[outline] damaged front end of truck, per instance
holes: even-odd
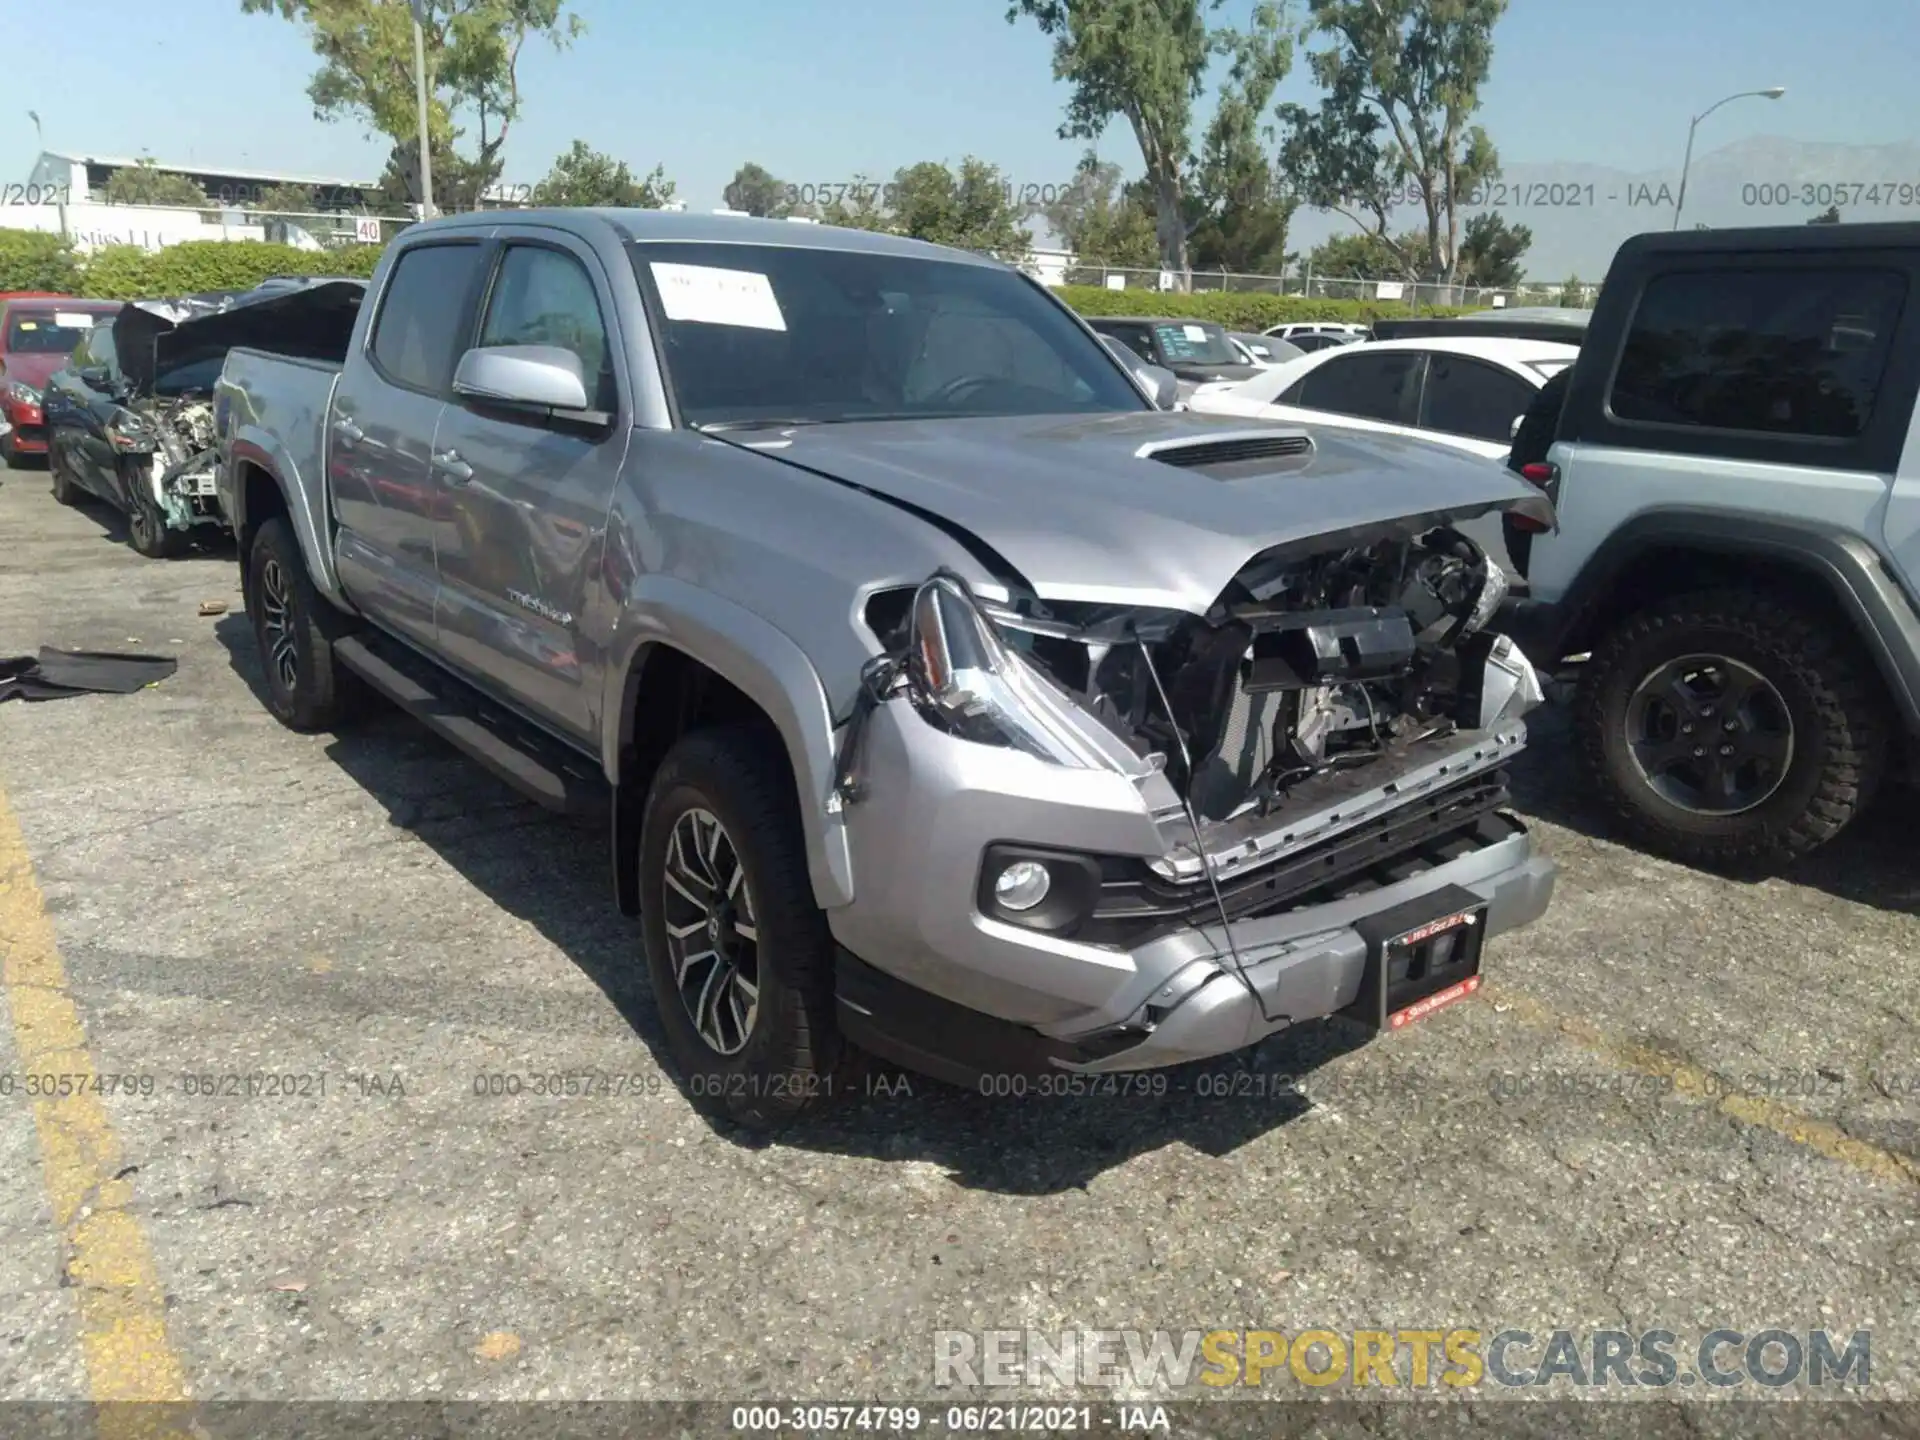
[[[1070,770],[1108,770],[1131,779],[1162,840],[1160,855],[1101,861],[1092,896],[1056,934],[1083,942],[1129,946],[1177,919],[1200,925],[1268,915],[1385,883],[1509,835],[1507,765],[1526,743],[1523,715],[1544,697],[1532,666],[1511,641],[1487,628],[1508,587],[1501,566],[1445,514],[1421,516],[1267,550],[1252,557],[1205,612],[1043,599],[1014,587],[995,595],[945,570],[913,589],[880,591],[864,612],[885,653],[870,662],[840,756],[839,802],[858,803],[869,793],[861,762],[862,733],[880,705],[909,705],[926,725],[959,739],[1011,749]]]

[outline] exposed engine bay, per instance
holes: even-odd
[[[1378,537],[1352,536],[1343,548],[1308,554],[1267,554],[1246,565],[1205,615],[1124,606],[1042,602],[1028,595],[975,603],[1000,641],[1167,779],[1198,820],[1223,822],[1274,815],[1300,790],[1326,791],[1311,783],[1348,770],[1369,785],[1386,784],[1451,740],[1521,715],[1542,698],[1536,675],[1510,642],[1485,630],[1506,590],[1505,574],[1478,544],[1447,524],[1411,536],[1390,526]],[[902,684],[910,696],[940,688],[913,674],[928,667],[920,607],[889,607],[884,592],[867,608],[869,623],[908,672]],[[947,623],[933,669],[946,665],[961,676],[991,665],[953,651]],[[933,718],[950,726],[969,723],[964,703]]]
[[[128,401],[128,409],[145,421],[142,432],[117,442],[123,450],[122,464],[135,468],[129,482],[147,485],[169,528],[182,529],[198,524],[225,524],[215,494],[217,457],[212,404],[207,397],[192,393],[179,396],[138,398]],[[150,440],[151,447],[132,448],[134,440]]]

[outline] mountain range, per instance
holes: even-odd
[[[1836,204],[1843,223],[1879,220],[1920,220],[1920,144],[1910,141],[1870,146],[1809,142],[1777,137],[1753,137],[1706,152],[1697,147],[1688,176],[1682,224],[1715,227],[1804,223]],[[1534,239],[1521,264],[1530,281],[1559,281],[1575,274],[1591,282],[1602,278],[1619,243],[1635,233],[1671,228],[1680,180],[1679,156],[1669,169],[1637,172],[1577,161],[1509,164],[1479,198],[1511,224],[1527,225]],[[1353,232],[1353,223],[1337,213],[1302,209],[1294,217],[1288,247],[1303,254],[1333,235]],[[1395,210],[1395,231],[1415,228],[1422,218],[1417,205]]]

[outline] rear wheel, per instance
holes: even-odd
[[[1629,619],[1598,645],[1581,683],[1574,719],[1583,767],[1622,825],[1651,849],[1684,861],[1718,866],[1777,862],[1811,850],[1839,833],[1870,800],[1885,767],[1890,732],[1888,708],[1870,664],[1836,623],[1751,591],[1733,590],[1674,597]]]
[[[355,677],[334,663],[333,643],[352,631],[352,622],[323,599],[313,587],[292,529],[283,517],[275,517],[262,524],[250,547],[243,577],[246,605],[266,673],[268,707],[282,723],[297,731],[323,730],[339,725],[360,709],[365,693]]]

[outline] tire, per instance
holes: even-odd
[[[679,742],[662,762],[644,804],[638,859],[646,967],[669,1053],[698,1109],[758,1130],[776,1127],[827,1101],[846,1085],[851,1055],[835,1027],[832,987],[834,947],[824,915],[814,902],[792,779],[777,756],[776,741],[748,728],[696,732]],[[743,868],[743,880],[713,924],[678,941],[668,930],[697,922],[705,896],[722,898],[735,866]],[[697,865],[684,855],[691,834],[712,835],[702,817],[721,828],[712,859]],[[669,884],[670,848],[683,857],[672,873],[705,872],[723,884]],[[707,1015],[721,1043],[703,1037],[694,1017],[701,997],[711,994]],[[712,944],[710,961],[695,959],[703,937]],[[687,957],[684,987],[674,973],[681,956]],[[740,981],[756,991],[750,1007]]]
[[[268,708],[285,726],[301,733],[336,728],[361,710],[365,693],[357,679],[334,662],[333,643],[353,631],[353,623],[321,597],[313,587],[298,544],[286,519],[274,516],[260,527],[247,554],[243,577],[245,601],[265,672]]]
[[[1599,642],[1577,689],[1574,723],[1577,750],[1586,778],[1621,825],[1646,848],[1678,860],[1719,869],[1771,865],[1805,853],[1833,838],[1869,803],[1886,767],[1891,715],[1877,673],[1837,622],[1753,590],[1732,589],[1677,596],[1634,615]]]
[[[183,532],[169,528],[165,517],[156,502],[144,493],[143,482],[135,481],[126,485],[130,506],[127,516],[130,547],[139,554],[149,559],[167,559],[179,554],[184,547],[186,538]]]
[[[53,498],[60,504],[71,506],[80,504],[84,497],[82,490],[73,480],[66,468],[62,449],[57,442],[49,442],[48,460]]]
[[[22,458],[16,447],[16,441],[13,432],[9,431],[6,435],[0,435],[0,465],[7,469],[21,468]]]

